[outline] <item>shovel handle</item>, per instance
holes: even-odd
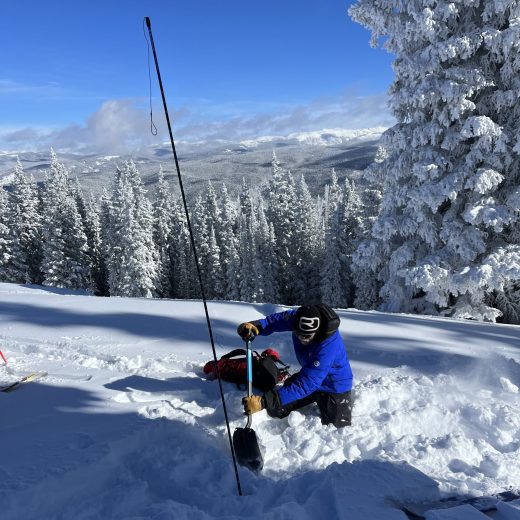
[[[247,340],[246,345],[247,353],[246,351],[247,367],[247,387],[248,397],[251,397],[253,395],[252,388],[252,355],[251,340]],[[252,415],[248,415],[247,420],[246,428],[250,428],[252,421]]]
[[[251,397],[253,395],[252,388],[252,355],[251,342],[249,339],[246,343],[247,353],[247,381],[248,393],[248,397]]]

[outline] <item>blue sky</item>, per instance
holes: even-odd
[[[150,16],[170,111],[174,121],[174,134],[180,139],[229,138],[237,139],[337,127],[358,128],[392,124],[392,119],[386,108],[386,92],[392,80],[391,56],[382,50],[369,48],[369,32],[350,19],[346,11],[353,2],[341,0],[158,0],[151,1],[79,0],[72,2],[27,0],[2,3],[0,89],[0,149],[13,150],[54,146],[58,150],[114,150],[154,142],[149,134],[147,49],[142,26],[143,16]],[[163,117],[155,73],[152,67],[155,119],[161,135],[164,131]]]

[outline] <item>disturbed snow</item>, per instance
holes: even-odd
[[[217,382],[205,380],[201,368],[212,356],[202,306],[199,301],[174,301],[92,297],[57,289],[0,284],[0,347],[9,364],[0,366],[0,382],[6,383],[35,370],[46,370],[50,375],[10,393],[0,393],[0,435],[3,443],[0,464],[1,519],[132,519],[295,518],[403,519],[405,514],[393,506],[396,502],[432,500],[453,494],[483,495],[520,487],[520,327],[340,309],[341,329],[354,370],[356,396],[352,427],[341,430],[321,425],[316,408],[310,407],[281,420],[270,419],[264,411],[254,416],[253,424],[264,454],[264,470],[260,476],[239,468],[244,497],[238,497]],[[211,301],[209,308],[219,355],[241,346],[235,330],[238,323],[280,310],[282,306]],[[289,332],[255,340],[255,349],[276,348],[284,361],[296,369]],[[231,384],[223,384],[232,429],[245,424],[240,404],[243,393]]]

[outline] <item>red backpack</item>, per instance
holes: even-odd
[[[284,381],[289,376],[289,366],[285,364],[280,360],[278,352],[270,348],[265,350],[260,354],[253,350],[253,364],[252,368],[253,384],[259,391],[266,392],[271,390],[279,383]],[[218,361],[218,371],[222,380],[234,383],[238,386],[246,384],[247,378],[247,370],[246,349],[236,349],[220,357]],[[204,373],[212,379],[217,377],[215,362],[210,360],[203,368]]]

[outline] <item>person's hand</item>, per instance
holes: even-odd
[[[254,396],[245,397],[241,400],[244,407],[245,414],[250,415],[260,411],[264,409],[263,398],[260,396],[252,395]]]
[[[237,329],[238,335],[245,341],[251,341],[259,334],[259,330],[258,326],[254,323],[250,322],[246,322],[239,325]]]

